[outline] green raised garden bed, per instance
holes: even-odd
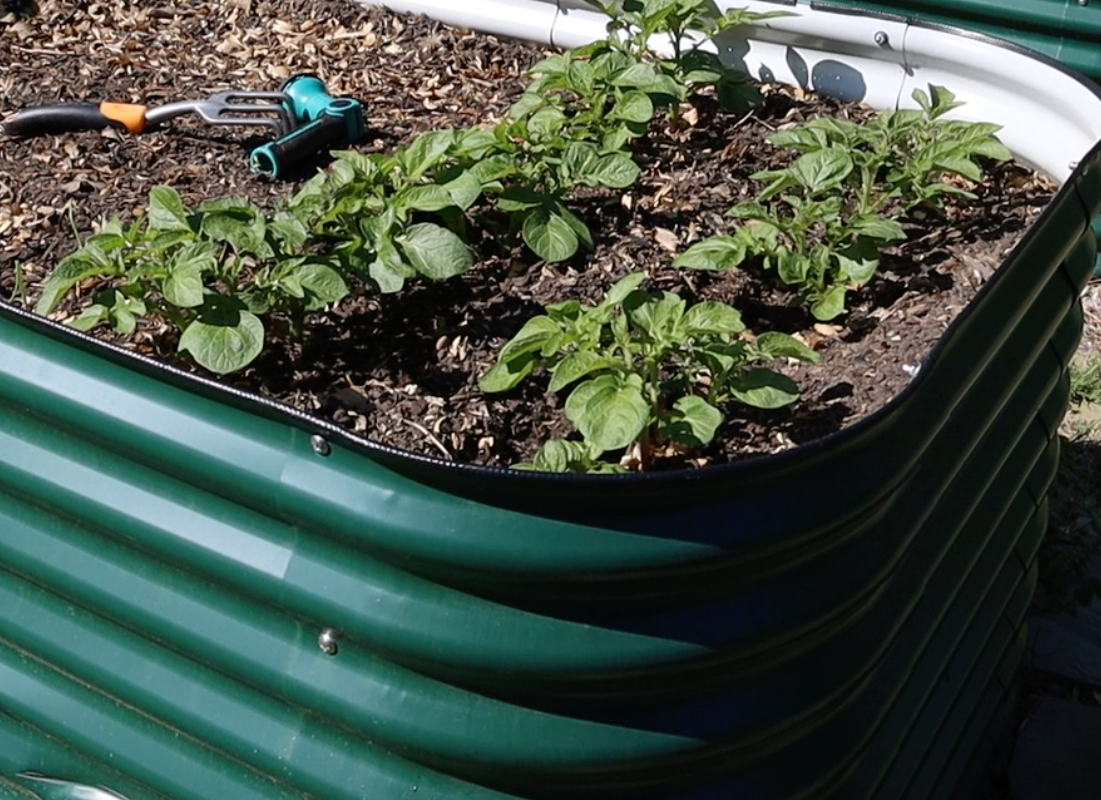
[[[1077,293],[1092,271],[1096,247],[1088,222],[1101,210],[1101,158],[1091,146],[1101,128],[1101,99],[1074,75],[996,44],[891,21],[799,8],[797,16],[723,44],[756,74],[811,80],[887,106],[930,80],[957,89],[977,117],[1003,122],[1008,146],[1064,183],[1053,202],[891,405],[847,430],[774,456],[689,472],[620,476],[568,476],[456,466],[364,443],[340,429],[131,354],[6,305],[0,306],[0,797],[77,797],[75,786],[104,786],[129,800],[611,798],[970,798],[1006,754],[1025,623],[1067,391],[1066,368],[1081,326]],[[553,15],[546,39],[584,37],[582,11]],[[1000,78],[977,67],[997,58]]]

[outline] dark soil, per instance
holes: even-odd
[[[780,450],[839,429],[881,407],[906,385],[943,331],[997,267],[1050,197],[1052,185],[1011,164],[993,168],[976,201],[905,221],[911,239],[885,254],[880,275],[851,298],[851,314],[832,325],[817,324],[772,281],[739,270],[725,275],[672,270],[672,254],[713,233],[732,230],[724,211],[759,188],[748,175],[787,162],[791,155],[762,142],[770,130],[817,115],[868,116],[866,108],[767,86],[765,105],[746,118],[727,116],[707,100],[681,129],[658,123],[638,153],[644,180],[627,193],[591,193],[573,203],[597,235],[596,251],[558,265],[532,263],[530,252],[504,249],[486,233],[480,245],[485,257],[471,273],[444,283],[411,285],[400,295],[359,297],[315,318],[304,341],[279,340],[248,370],[225,380],[344,425],[366,437],[421,454],[501,466],[529,458],[542,440],[570,434],[557,398],[532,379],[506,396],[484,396],[475,384],[501,344],[546,303],[572,296],[594,300],[622,274],[646,270],[651,286],[678,291],[690,301],[708,297],[732,302],[753,331],[781,330],[797,335],[821,353],[820,365],[783,365],[805,393],[800,404],[768,413],[731,405],[720,443],[688,460],[695,466]],[[523,70],[543,55],[542,48],[449,29],[431,21],[360,8],[345,0],[235,1],[216,4],[187,0],[167,6],[40,2],[0,17],[0,112],[57,100],[131,100],[152,104],[207,95],[228,88],[275,89],[291,73],[318,73],[334,94],[354,95],[366,104],[371,135],[363,150],[386,149],[422,130],[493,122],[523,86]],[[111,131],[27,140],[0,138],[0,300],[33,305],[37,282],[100,218],[140,213],[149,189],[162,182],[175,186],[190,205],[216,196],[244,196],[270,208],[322,162],[288,182],[271,182],[250,174],[245,159],[258,134],[182,121],[163,131],[132,137]],[[174,357],[174,334],[150,322],[125,344],[145,352]],[[71,317],[95,287],[87,285],[58,315]],[[685,466],[679,457],[665,467]]]

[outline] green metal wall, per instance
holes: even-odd
[[[1077,0],[825,0],[811,3],[813,7],[841,7],[884,12],[929,22],[937,22],[976,31],[1010,41],[1041,53],[1096,79],[1101,79],[1101,4],[1095,2],[1081,3]]]
[[[1101,208],[1101,167],[1094,152],[900,400],[875,418],[822,442],[779,456],[702,472],[624,480],[463,470],[356,445],[336,432],[120,354],[9,308],[0,309],[0,796],[75,797],[20,772],[108,787],[130,800],[429,798],[918,798],[964,796],[1004,748],[1024,630],[1066,393],[1065,370],[1082,324],[1076,298],[1096,255],[1087,220]],[[335,655],[318,648],[320,632],[339,631]],[[329,453],[310,445],[315,432],[328,438]]]
[[[636,476],[558,476],[457,467],[364,444],[336,428],[134,356],[0,304],[0,798],[49,800],[647,800],[969,800],[1011,746],[1016,678],[1058,449],[1057,429],[1068,398],[1067,367],[1082,327],[1078,293],[1093,270],[1097,243],[1088,223],[1101,211],[1101,155],[1095,148],[899,399],[847,431],[776,456],[693,472]]]

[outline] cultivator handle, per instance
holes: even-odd
[[[114,126],[122,128],[132,133],[140,133],[145,127],[146,106],[126,103],[108,102],[99,103],[76,102],[41,105],[23,109],[17,112],[3,124],[4,132],[12,136],[29,137],[89,130],[98,130]]]
[[[283,177],[289,169],[321,152],[346,146],[362,139],[365,133],[365,126],[362,105],[354,99],[332,97],[318,77],[310,75],[301,75],[289,79],[281,88],[296,127],[273,141],[254,149],[250,155],[249,164],[254,171],[273,177]]]

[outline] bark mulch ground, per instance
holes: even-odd
[[[1012,164],[995,168],[974,202],[950,205],[944,214],[906,219],[910,240],[885,254],[881,275],[853,297],[851,314],[828,326],[789,306],[783,287],[738,272],[720,275],[671,270],[671,255],[709,234],[732,230],[724,211],[759,188],[747,176],[791,158],[762,140],[776,128],[821,114],[864,117],[868,109],[767,86],[765,104],[748,117],[731,117],[705,101],[691,125],[676,129],[657,123],[650,142],[638,150],[644,179],[627,193],[591,193],[574,204],[597,234],[596,251],[563,264],[532,263],[532,255],[483,240],[484,258],[471,273],[441,284],[418,283],[397,296],[366,295],[317,316],[303,341],[276,341],[251,368],[225,380],[344,425],[368,438],[431,456],[499,466],[529,458],[541,440],[569,433],[557,398],[533,380],[504,396],[484,396],[475,385],[502,342],[545,303],[571,296],[594,300],[621,275],[645,269],[651,286],[678,291],[691,301],[705,297],[727,300],[740,308],[750,328],[795,333],[821,352],[821,364],[784,366],[805,393],[801,403],[775,413],[730,406],[723,440],[705,452],[671,462],[672,467],[725,461],[788,448],[851,424],[890,401],[911,379],[932,345],[1002,260],[1051,196],[1051,184]],[[291,74],[316,73],[335,95],[352,95],[365,103],[370,133],[361,150],[387,149],[425,129],[494,123],[523,86],[523,71],[545,53],[540,47],[488,37],[339,0],[253,0],[102,3],[42,1],[35,10],[27,2],[0,5],[0,113],[44,102],[111,99],[155,104],[231,89],[275,89]],[[180,120],[164,130],[132,137],[109,130],[27,140],[0,138],[0,299],[31,306],[43,275],[104,217],[140,214],[150,188],[161,183],[176,187],[190,206],[218,196],[244,196],[269,208],[291,193],[323,160],[283,183],[250,174],[245,161],[259,134]],[[144,352],[174,357],[175,340],[150,323],[125,343]],[[70,317],[96,287],[87,286],[60,311]]]

